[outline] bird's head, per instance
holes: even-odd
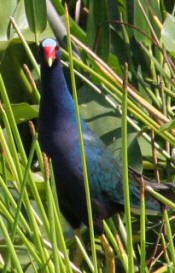
[[[44,59],[45,61],[48,65],[50,67],[55,63],[57,62],[59,58],[60,46],[57,40],[52,38],[46,38],[48,39],[44,39],[41,43],[41,47],[43,54]]]

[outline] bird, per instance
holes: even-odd
[[[75,102],[69,89],[63,72],[63,68],[61,62],[61,47],[57,40],[53,38],[45,38],[40,45],[41,89],[41,96],[38,123],[38,137],[41,149],[52,161],[53,168],[56,184],[60,210],[73,229],[78,230],[82,223],[88,227],[88,215],[84,182],[81,146],[80,147],[79,133]],[[90,184],[91,201],[95,231],[102,240],[104,246],[106,243],[104,235],[103,220],[110,217],[124,209],[124,201],[123,178],[121,161],[116,159],[99,137],[93,131],[83,119],[81,119],[82,127],[87,163],[88,173]],[[140,185],[134,180],[139,180],[140,175],[131,169],[130,172],[130,195],[132,208],[140,209]],[[146,202],[147,209],[157,212],[161,212],[162,208],[162,204],[156,199],[149,197]],[[168,192],[169,186],[160,186],[160,188],[156,185],[155,187],[157,191]],[[148,182],[154,189],[154,183]]]

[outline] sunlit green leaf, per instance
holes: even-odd
[[[10,22],[10,17],[14,12],[17,6],[18,1],[16,0],[7,0],[4,2],[5,1],[0,1],[0,40],[2,41],[6,41],[8,36],[8,29]]]
[[[163,28],[161,32],[162,41],[166,49],[171,52],[175,52],[175,37],[174,33],[175,27],[175,17],[170,14],[167,14],[167,17],[163,25]]]
[[[28,21],[30,28],[34,33],[41,33],[46,28],[47,20],[46,5],[46,1],[44,0],[25,0],[25,8]]]

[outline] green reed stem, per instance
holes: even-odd
[[[92,213],[91,199],[90,192],[90,185],[88,177],[87,159],[86,156],[85,148],[84,144],[82,126],[80,113],[78,105],[78,99],[76,90],[76,86],[74,72],[74,65],[72,55],[73,54],[72,50],[70,34],[70,27],[68,11],[66,6],[67,31],[68,35],[68,47],[70,66],[71,78],[73,94],[75,100],[77,117],[79,130],[80,143],[81,147],[82,160],[84,176],[85,187],[86,197],[87,206],[88,212],[89,228],[91,244],[92,251],[92,255],[94,267],[94,272],[97,273],[98,271],[97,259],[96,254],[95,242],[94,229]]]
[[[128,147],[127,134],[127,88],[128,72],[128,68],[126,63],[125,68],[125,76],[123,84],[123,97],[122,110],[123,108],[122,115],[122,146],[123,166],[123,185],[124,191],[125,207],[126,223],[126,227],[128,239],[127,241],[128,259],[128,268],[130,273],[134,273],[134,265],[133,248],[132,227],[131,213],[130,204],[130,189],[128,175],[128,156],[127,151]]]

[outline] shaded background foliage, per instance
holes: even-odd
[[[37,127],[40,82],[38,69],[32,61],[31,55],[18,35],[10,16],[14,18],[18,28],[22,33],[34,57],[38,60],[38,42],[46,37],[56,35],[63,48],[63,57],[68,83],[71,87],[69,76],[69,59],[66,53],[67,47],[64,4],[67,3],[71,19],[71,34],[86,45],[108,65],[116,74],[118,78],[112,78],[110,72],[104,72],[104,65],[99,63],[82,45],[72,38],[75,55],[80,59],[75,64],[77,89],[82,116],[113,152],[116,157],[121,157],[121,124],[122,78],[124,74],[124,63],[128,62],[129,72],[129,83],[131,90],[138,96],[137,98],[128,90],[128,150],[129,164],[136,170],[143,173],[159,182],[159,175],[162,181],[174,182],[174,160],[172,153],[174,146],[174,67],[174,30],[175,22],[173,1],[123,0],[116,1],[110,0],[99,1],[95,0],[73,1],[40,0],[36,1],[11,0],[5,1],[0,0],[0,70],[2,78],[0,87],[3,106],[1,110],[1,127],[0,142],[6,144],[15,149],[23,177],[26,169],[26,163],[23,158],[18,139],[14,131],[11,117],[8,110],[8,103],[4,96],[3,82],[9,98],[13,112],[27,155],[31,152],[32,135],[29,131],[28,121],[32,119]],[[164,272],[173,272],[173,262],[174,249],[169,247],[172,237],[164,238],[164,234],[160,228],[162,223],[160,218],[153,219],[149,217],[146,222],[147,248],[146,266],[141,268],[142,272],[153,272],[158,268]],[[18,267],[17,272],[36,272],[46,267],[48,272],[55,272],[53,268],[48,266],[46,261],[51,254],[42,241],[43,250],[48,254],[44,256],[45,264],[35,257],[34,253],[28,251],[28,247],[20,239],[15,246],[15,250],[19,258],[18,264],[22,271]],[[10,188],[10,194],[18,205],[19,193],[11,181],[16,181],[15,168],[12,163],[16,166],[15,155],[11,150],[7,153],[8,149],[2,148],[2,152],[7,155],[2,158],[0,166],[1,177],[6,183],[0,195],[0,205],[6,203],[6,194],[4,189]],[[45,193],[46,186],[40,169],[44,167],[38,149],[32,161],[32,175],[42,202],[46,202]],[[139,272],[140,246],[140,226],[138,217],[133,217],[134,249],[137,255],[136,264],[136,271]],[[28,182],[27,191],[31,199],[31,206],[35,208],[43,222],[46,223],[42,209],[33,189]],[[75,242],[69,227],[64,223],[64,231],[69,239],[66,245],[74,248]],[[41,234],[49,240],[53,239],[46,227],[40,226]],[[15,144],[11,139],[5,119],[6,114]],[[15,208],[8,204],[13,220],[15,219]],[[6,250],[7,245],[2,231],[2,246]],[[38,245],[29,239],[33,248],[38,252]],[[2,257],[6,260],[8,251],[2,250]],[[159,237],[163,237],[162,241],[154,247]],[[40,168],[34,166],[39,157]],[[117,252],[120,262],[125,265],[124,258],[123,260]],[[90,272],[86,262],[84,268],[85,272]],[[10,235],[14,223],[12,220],[9,230]],[[28,233],[26,226],[22,223],[23,230]],[[29,213],[29,229],[32,221]],[[23,246],[23,252],[19,251],[19,246]],[[27,199],[22,202],[26,208]],[[152,255],[157,262],[151,262]],[[103,258],[99,268],[103,268]],[[12,259],[12,269],[15,264]],[[8,268],[11,273],[11,263]],[[67,268],[62,271],[70,272]],[[164,253],[158,258],[161,251]],[[84,67],[80,64],[82,59]],[[1,266],[4,266],[2,258]],[[20,172],[17,167],[18,176]],[[6,214],[5,219],[9,221]]]

